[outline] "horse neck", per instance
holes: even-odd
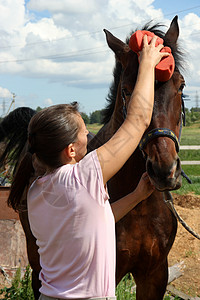
[[[116,131],[117,131],[124,121],[123,110],[123,102],[121,94],[121,84],[119,84],[118,89],[117,97],[116,98],[115,107],[111,118],[109,122],[111,124],[109,124],[113,135]]]

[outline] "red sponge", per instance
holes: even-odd
[[[166,57],[163,57],[162,59],[156,67],[155,70],[155,76],[158,81],[166,81],[170,79],[174,71],[175,66],[175,62],[172,54],[171,54],[171,50],[169,47],[165,47],[160,51],[162,52],[166,52],[170,53],[170,55]],[[142,30],[144,31],[137,30],[131,37],[129,42],[129,46],[131,50],[137,53],[142,50],[143,40],[144,35],[147,35],[147,39],[149,44],[152,38],[155,34],[151,32]],[[158,37],[156,41],[156,46],[163,43],[164,42],[162,38]]]

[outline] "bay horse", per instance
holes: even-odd
[[[149,23],[141,29],[153,32],[164,40],[164,45],[170,47],[175,60],[175,68],[172,78],[166,82],[155,81],[155,97],[154,108],[151,123],[144,135],[145,141],[136,150],[119,172],[108,182],[108,187],[111,203],[135,189],[143,172],[147,171],[156,188],[150,198],[139,204],[120,221],[116,225],[117,251],[117,267],[116,274],[118,283],[126,273],[131,272],[136,282],[136,300],[159,300],[163,299],[168,279],[168,264],[167,257],[175,239],[177,228],[177,221],[171,211],[163,200],[163,192],[176,189],[181,186],[181,166],[178,154],[178,140],[182,120],[181,118],[182,92],[185,84],[184,79],[180,72],[182,57],[177,45],[179,31],[177,15],[172,21],[166,34],[161,30],[159,23],[153,26]],[[125,43],[118,39],[109,32],[105,30],[108,45],[116,55],[116,63],[114,71],[114,79],[108,95],[109,104],[105,110],[104,121],[104,126],[88,144],[88,151],[95,149],[107,141],[117,130],[124,120],[125,116],[124,112],[127,106],[136,81],[138,69],[138,56],[128,47],[128,39]],[[32,277],[32,282],[35,298],[38,299],[40,283],[38,277],[40,266],[36,242],[29,225],[26,207],[26,190],[22,202],[22,208],[19,212],[20,218],[26,236],[28,259],[33,270]],[[25,123],[22,122],[23,118],[15,118],[20,126],[20,132],[24,132],[23,144],[15,134],[16,124],[10,122],[16,114],[16,110],[3,120],[0,126],[0,142],[5,139],[10,140],[9,152],[15,144],[16,150],[15,157],[19,159],[22,149],[25,145],[27,137],[27,129],[31,116],[36,112],[24,107],[23,112],[28,116]],[[8,153],[5,149],[3,160],[0,158],[0,164],[6,157],[13,159]],[[147,139],[148,133],[155,133],[155,129],[157,134],[153,134],[153,138]]]
[[[182,119],[182,94],[185,83],[184,79],[180,72],[182,57],[182,53],[178,48],[177,42],[179,34],[177,15],[172,21],[165,35],[158,24],[151,27],[147,24],[142,30],[151,31],[164,40],[164,45],[170,47],[175,60],[175,69],[172,78],[165,82],[155,81],[155,94],[153,114],[150,125],[137,149],[123,167],[108,183],[108,192],[112,203],[135,189],[143,172],[147,170],[149,177],[157,189],[149,198],[138,205],[132,211],[116,224],[117,256],[117,262],[116,275],[118,283],[127,272],[132,272],[136,285],[136,300],[159,300],[163,299],[168,280],[168,264],[167,257],[172,246],[177,232],[177,221],[163,200],[163,192],[178,189],[181,185],[181,164],[177,153],[179,149],[178,140]],[[135,85],[138,69],[138,57],[128,46],[129,39],[124,43],[105,30],[108,45],[115,54],[116,58],[116,63],[114,71],[114,79],[108,98],[109,103],[104,113],[104,126],[90,142],[87,148],[91,151],[107,141],[118,129],[124,120],[125,116],[124,112],[129,103],[130,97]]]

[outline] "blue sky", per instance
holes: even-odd
[[[77,100],[80,104],[80,110],[88,114],[98,109],[104,108],[109,87],[112,80],[112,72],[114,64],[114,55],[108,47],[102,29],[106,28],[123,41],[131,30],[143,25],[150,20],[161,22],[165,25],[169,25],[173,17],[177,14],[179,19],[180,33],[180,40],[187,54],[187,66],[184,75],[186,82],[185,94],[189,95],[191,100],[186,103],[187,108],[195,106],[197,94],[200,102],[200,4],[199,0],[188,1],[184,0],[169,1],[155,0],[87,0],[87,6],[83,0],[9,0],[5,1],[0,0],[0,115],[7,114],[14,92],[15,96],[15,107],[26,106],[34,108],[47,106],[59,103],[66,103]]]

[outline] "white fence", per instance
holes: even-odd
[[[200,165],[200,161],[181,161],[181,165]]]
[[[187,145],[185,146],[180,146],[180,150],[200,150],[200,146],[198,145],[193,145],[189,146],[191,145]],[[181,164],[184,165],[200,165],[200,161],[181,161]]]
[[[190,145],[192,146],[188,145],[184,146],[185,145],[181,146],[180,145],[180,150],[200,150],[200,146],[198,145]]]

